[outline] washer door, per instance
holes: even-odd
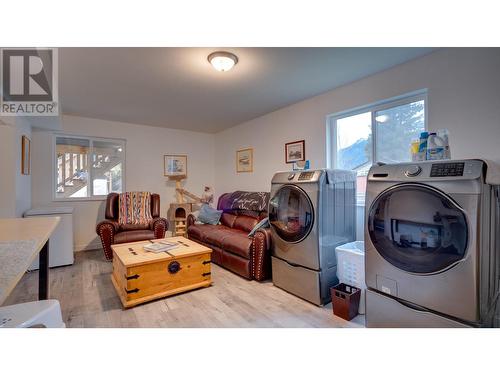
[[[307,194],[300,188],[294,185],[283,185],[270,200],[269,207],[269,220],[271,225],[276,233],[283,241],[291,243],[296,243],[300,242],[306,238],[312,229],[314,220],[314,211],[312,203]]]
[[[401,270],[418,274],[428,274],[440,272],[451,267],[464,258],[466,254],[468,239],[468,227],[466,217],[461,207],[441,191],[425,185],[415,184],[403,184],[392,187],[380,194],[370,207],[368,218],[368,230],[370,238],[376,250],[386,261]]]

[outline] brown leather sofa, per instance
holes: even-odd
[[[113,257],[111,245],[115,244],[163,238],[165,237],[165,233],[168,229],[168,221],[160,216],[160,196],[157,194],[151,194],[151,209],[152,219],[148,224],[142,225],[135,225],[131,224],[121,225],[118,222],[119,207],[118,209],[119,194],[112,193],[107,196],[105,214],[105,220],[96,225],[96,232],[100,237],[106,259],[110,261]]]
[[[187,219],[187,230],[188,238],[209,247],[213,250],[211,261],[221,266],[248,279],[254,279],[260,281],[265,280],[271,277],[271,237],[269,229],[259,229],[253,238],[248,237],[249,233],[258,222],[267,216],[267,211],[260,212],[232,210],[229,204],[230,193],[225,193],[218,200],[218,210],[224,210],[219,225],[195,224],[196,217],[189,215]]]

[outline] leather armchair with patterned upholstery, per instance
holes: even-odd
[[[223,211],[219,225],[201,224],[195,224],[196,219],[192,214],[187,217],[187,232],[188,238],[213,249],[211,256],[213,262],[246,278],[261,281],[271,278],[271,236],[269,228],[262,228],[256,231],[254,237],[248,237],[249,233],[258,222],[267,216],[267,211],[257,212],[243,212],[231,210],[227,204],[231,193],[226,193],[219,198],[218,209]]]
[[[160,218],[160,196],[157,194],[151,194],[151,212],[152,220],[147,224],[124,224],[120,225],[118,221],[119,209],[119,193],[112,193],[107,196],[105,214],[105,220],[96,225],[96,233],[100,237],[106,259],[112,261],[113,255],[111,245],[122,243],[164,238],[165,233],[168,229],[168,221],[164,218]]]

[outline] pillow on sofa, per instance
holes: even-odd
[[[253,237],[256,231],[261,228],[269,228],[270,226],[268,217],[266,217],[254,226],[254,227],[248,235],[248,237]]]
[[[222,210],[217,210],[213,208],[206,204],[203,204],[200,210],[198,215],[197,220],[205,224],[208,224],[217,225],[223,212]]]

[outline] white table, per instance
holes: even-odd
[[[49,291],[49,279],[48,275],[49,255],[49,238],[59,223],[60,217],[44,217],[42,218],[28,218],[0,219],[0,305],[2,305],[24,274],[38,254],[40,254],[39,287],[39,300],[43,300],[48,299]]]

